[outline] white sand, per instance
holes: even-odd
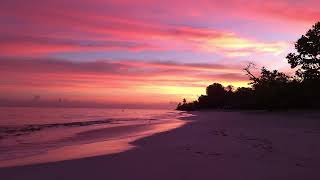
[[[189,179],[196,180],[214,179],[219,180],[273,180],[320,179],[320,113],[303,112],[287,113],[245,112],[195,112],[195,117],[190,118],[191,122],[180,128],[167,132],[141,139],[133,143],[138,147],[118,154],[101,156],[53,163],[0,169],[0,178],[6,180],[15,180],[28,179],[32,180],[69,179],[140,180],[174,180],[178,179],[185,180]]]

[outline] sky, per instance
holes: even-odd
[[[294,42],[320,19],[320,0],[224,0],[109,0],[1,0],[0,13],[0,100],[5,104],[45,102],[49,104],[71,104],[136,106],[136,105],[165,107],[173,106],[183,98],[190,101],[205,93],[205,87],[215,82],[225,85],[231,84],[236,87],[248,86],[248,79],[242,69],[250,62],[255,63],[258,71],[262,66],[291,73],[290,68],[285,58],[289,52],[294,52]]]

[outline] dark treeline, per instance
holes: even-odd
[[[242,87],[235,89],[230,85],[225,87],[218,83],[214,83],[206,88],[206,95],[201,95],[197,101],[187,102],[185,98],[183,102],[178,104],[177,110],[221,109],[267,109],[271,110],[298,109],[320,109],[320,22],[318,22],[304,35],[295,43],[295,48],[298,53],[291,53],[287,55],[287,59],[292,68],[296,70],[296,75],[292,77],[276,70],[270,71],[263,67],[260,76],[257,77],[252,74],[250,70],[253,64],[250,64],[244,69],[250,80],[250,87]]]

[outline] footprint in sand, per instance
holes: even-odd
[[[228,136],[228,133],[227,135],[226,130],[222,129],[220,130],[216,130],[210,131],[210,135],[211,134],[218,136]]]
[[[184,148],[184,149],[188,151],[191,150],[191,147],[187,146]]]
[[[304,133],[311,134],[320,134],[320,129],[308,129],[310,130],[305,130]]]
[[[208,152],[196,151],[195,154],[198,154],[203,156],[212,157],[217,157],[223,155],[220,153],[212,152]]]
[[[304,165],[300,163],[296,163],[295,166],[300,167],[304,167]]]
[[[207,155],[214,156],[219,156],[223,154],[219,153],[210,153]]]
[[[242,135],[241,135],[239,139],[244,142],[247,143],[251,144],[251,145],[253,148],[262,150],[266,152],[273,152],[273,145],[271,141],[265,138],[260,138],[250,137]]]

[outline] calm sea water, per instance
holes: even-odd
[[[165,110],[125,109],[63,108],[12,108],[0,107],[0,167],[14,166],[65,160],[121,152],[135,147],[129,143],[136,140],[153,134],[170,130],[181,126],[186,123],[178,118],[188,116],[188,114],[175,111]]]

